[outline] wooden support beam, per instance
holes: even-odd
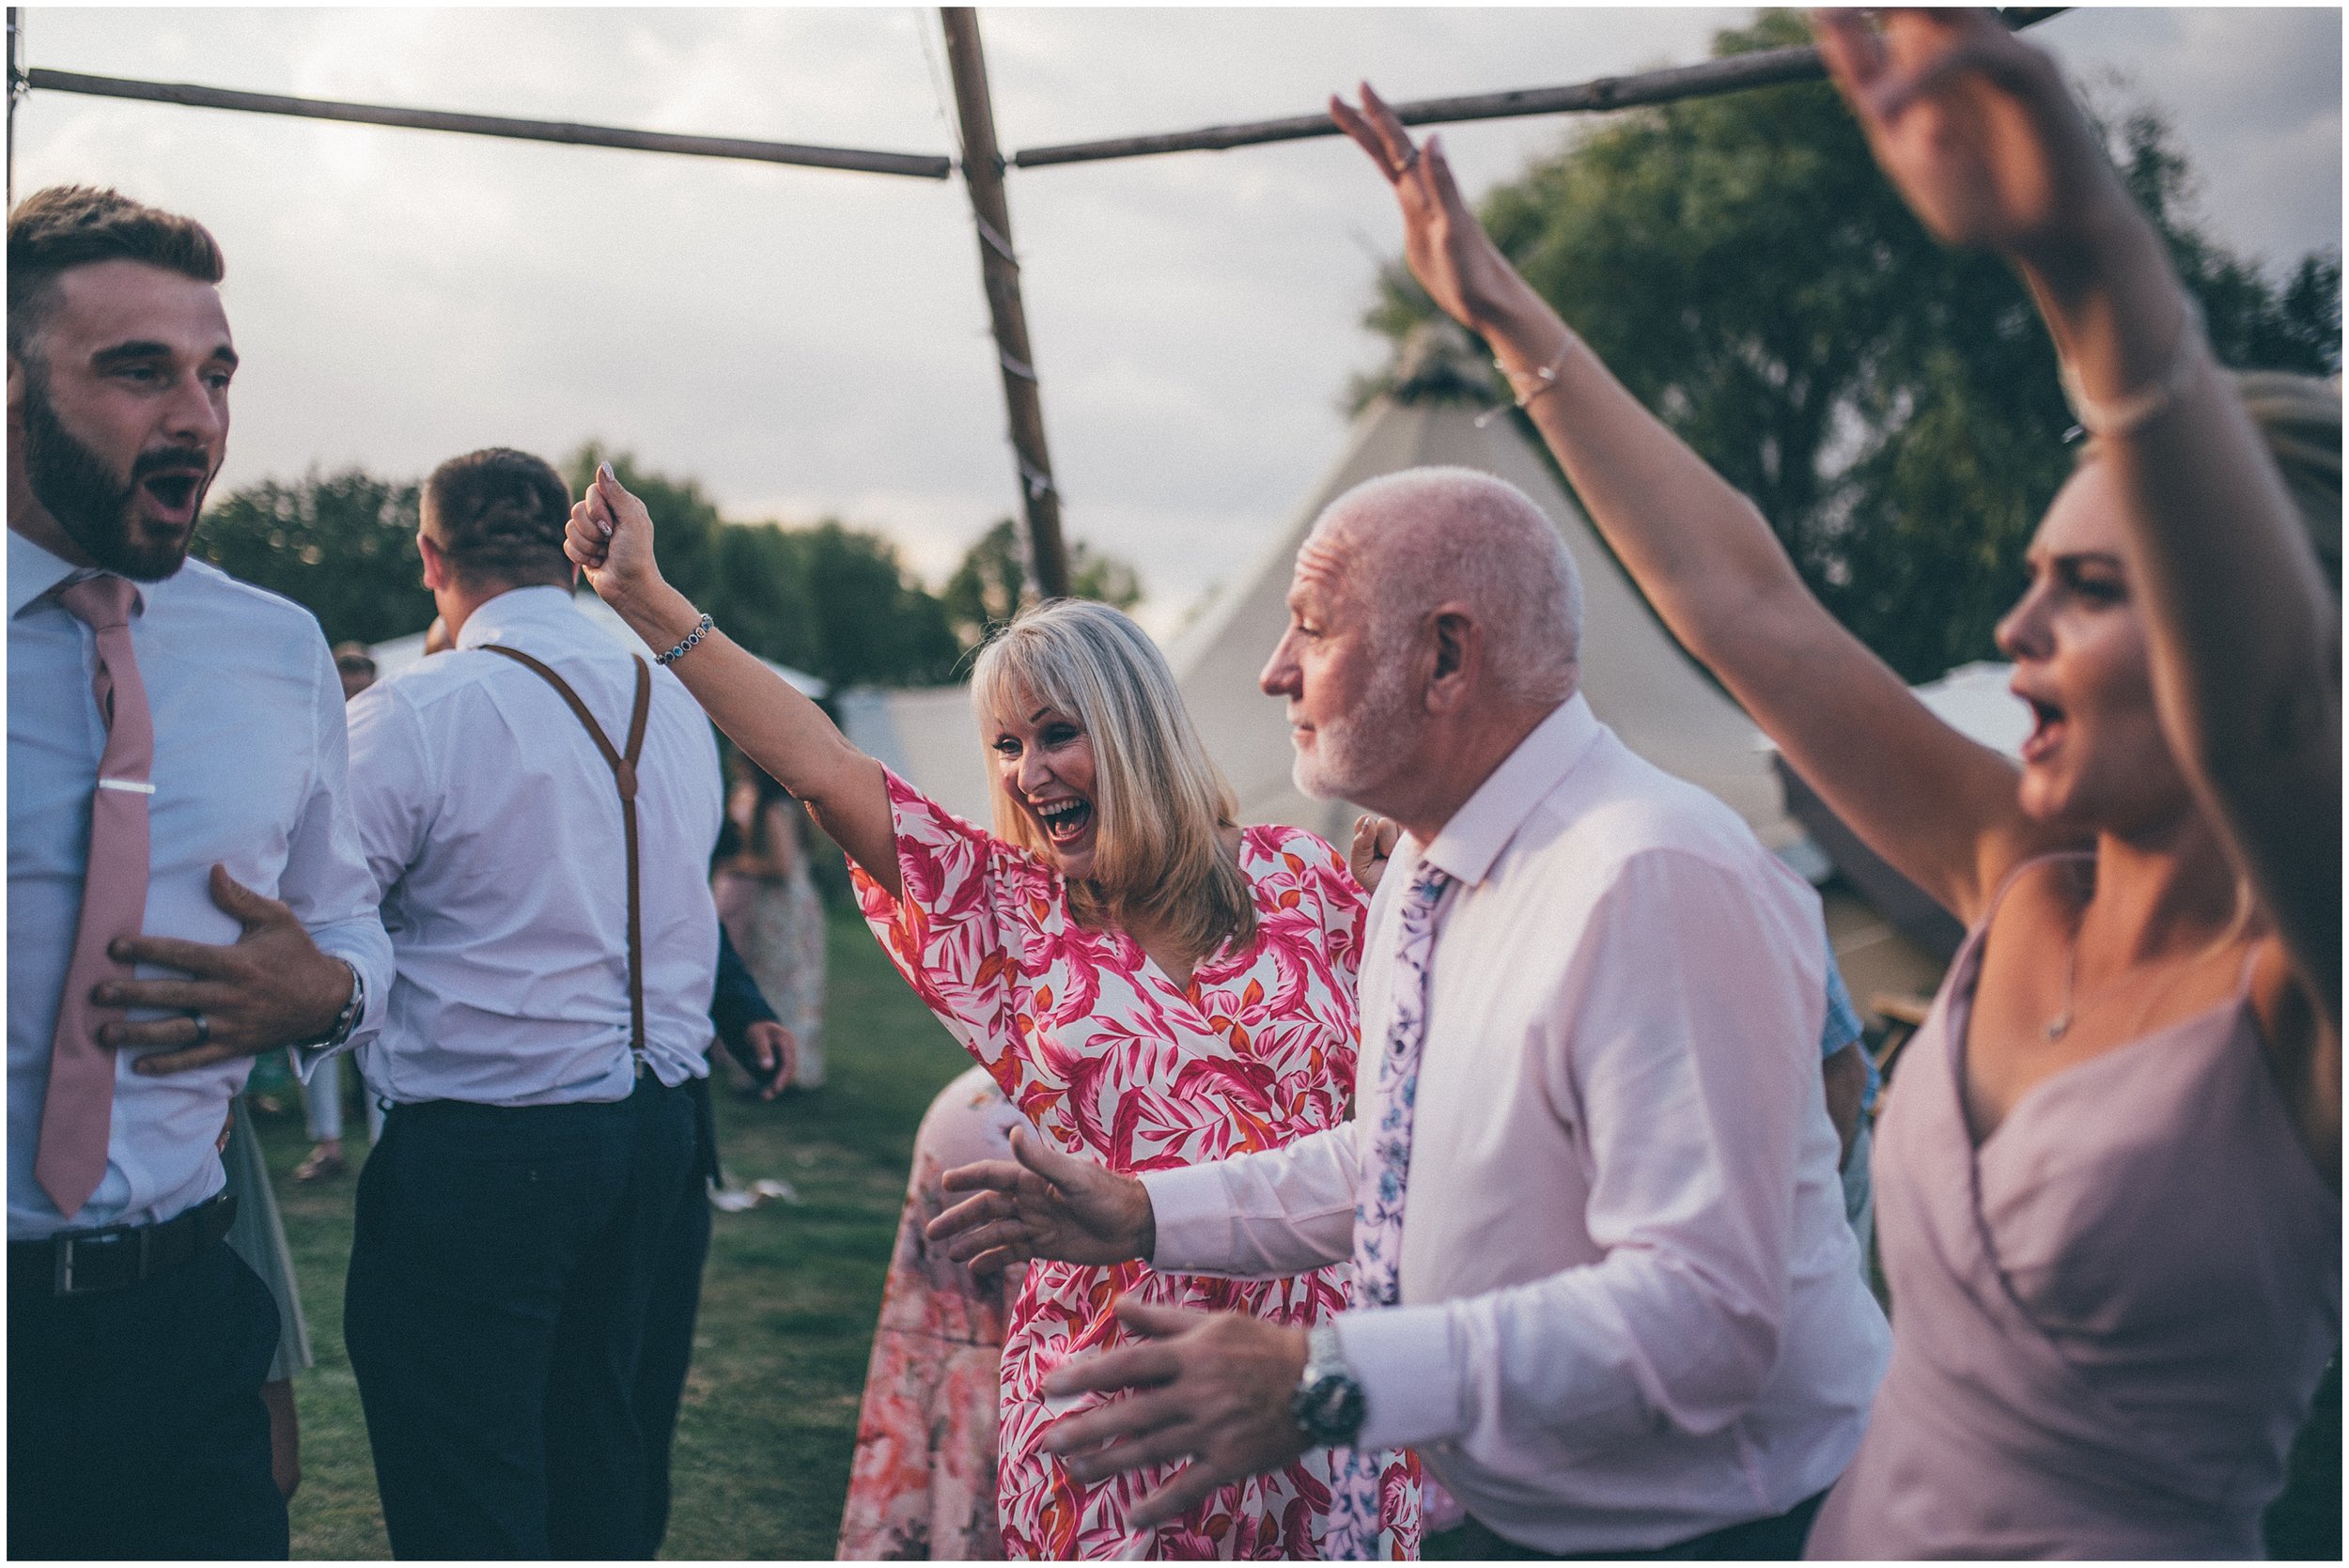
[[[1825,70],[1815,47],[1805,45],[1750,52],[1691,65],[1598,79],[1564,86],[1525,89],[1417,101],[1392,106],[1406,125],[1444,124],[1548,114],[1603,112],[1795,82],[1824,80]],[[1212,150],[1339,134],[1326,112],[1277,119],[1211,127],[1195,131],[1050,146],[1018,151],[1011,160],[1015,167],[1027,168],[1198,150]],[[2016,29],[2046,19],[2069,8],[2011,8],[2001,14]]]
[[[13,124],[17,104],[25,90],[23,64],[22,29],[23,23],[19,7],[7,7],[7,91],[8,95],[6,200],[8,208],[13,209]]]
[[[1030,345],[989,93],[975,12],[968,7],[941,8],[956,99],[962,147],[961,165],[972,206],[983,281],[991,317],[1026,521],[1030,577],[1040,598],[1063,598],[1070,592],[1070,576],[1061,527],[1059,495],[1052,478],[1034,357]]]
[[[357,103],[84,74],[36,67],[24,75],[30,88],[211,108],[581,146],[601,147],[944,179],[952,175],[952,161],[943,156],[863,150],[739,138],[661,132],[583,124]]]

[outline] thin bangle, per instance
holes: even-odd
[[[671,664],[699,644],[714,628],[713,616],[706,613],[701,614],[695,628],[668,651],[655,655],[656,663],[664,666]]]
[[[1551,362],[1531,373],[1537,382],[1532,391],[1521,393],[1517,391],[1515,375],[1498,356],[1492,362],[1509,386],[1514,397],[1513,410],[1522,411],[1537,398],[1555,389],[1558,383],[1558,373],[1576,342],[1575,335],[1569,328],[1564,345]],[[1501,416],[1505,411],[1496,406],[1478,415],[1474,422],[1476,427],[1483,428]]]
[[[2183,311],[2178,338],[2163,369],[2151,381],[2103,403],[2092,399],[2068,357],[2059,356],[2059,376],[2065,396],[2080,427],[2097,439],[2113,439],[2130,434],[2168,410],[2186,388],[2201,356],[2195,351],[2207,342],[2204,317],[2193,294],[2182,292]]]

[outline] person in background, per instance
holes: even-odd
[[[726,805],[733,852],[722,856],[713,874],[712,890],[722,924],[798,1047],[798,1062],[787,1087],[805,1090],[819,1087],[825,1079],[820,1036],[824,991],[826,938],[824,910],[810,875],[805,815],[780,784],[738,752]]]
[[[346,703],[374,684],[378,674],[375,660],[365,644],[354,641],[346,641],[334,645],[332,651]]]
[[[553,470],[534,456],[494,447],[444,462],[426,482],[418,539],[427,582],[457,645],[364,692],[351,706],[352,811],[398,964],[384,1034],[360,1057],[366,1081],[395,1104],[360,1178],[345,1317],[393,1549],[400,1557],[648,1557],[664,1514],[656,1473],[668,1412],[648,1411],[637,1374],[651,1333],[700,1287],[690,1237],[708,1219],[693,1080],[706,1074],[719,933],[706,876],[723,805],[714,737],[688,694],[578,611],[561,542],[570,497]]]
[[[223,1240],[234,1217],[217,1141],[257,1054],[298,1044],[333,1048],[372,1033],[392,962],[347,805],[344,710],[324,636],[308,612],[186,557],[206,493],[224,458],[237,357],[219,291],[223,254],[203,225],[108,191],[64,185],[30,194],[9,213],[8,242],[8,1556],[20,1559],[285,1558],[289,1537],[261,1391],[280,1333],[271,1293]]]
[[[1352,975],[1363,900],[1333,847],[1292,828],[1238,828],[1229,788],[1207,757],[1155,644],[1125,615],[1099,604],[1063,600],[1026,613],[979,656],[972,695],[994,778],[995,831],[958,819],[848,743],[819,707],[739,647],[660,577],[649,515],[606,469],[572,517],[567,548],[600,595],[649,645],[672,650],[680,677],[739,747],[808,805],[856,866],[861,908],[894,965],[1049,1141],[1123,1169],[1175,1168],[1237,1149],[1268,1147],[1341,1122],[1355,1045]],[[1044,1378],[1072,1353],[1126,1337],[1110,1306],[1116,1295],[1241,1309],[1253,1322],[1312,1324],[1344,1305],[1345,1275],[1326,1268],[1259,1285],[1086,1262],[1046,1264],[1031,1273],[1006,1333],[1000,1498],[1006,1555],[1027,1558],[1326,1556],[1371,1546],[1408,1554],[1417,1544],[1416,1486],[1408,1460],[1390,1453],[1367,1461],[1383,1492],[1358,1537],[1335,1538],[1323,1510],[1333,1460],[1318,1453],[1153,1518],[1133,1513],[1150,1482],[1071,1471],[1050,1451],[1050,1431],[1071,1406],[1047,1398]]]
[[[1810,594],[1765,519],[1633,398],[1515,271],[1471,215],[1437,142],[1421,147],[1377,99],[1333,111],[1394,185],[1411,267],[1435,302],[1491,345],[1596,525],[1677,640],[1710,669],[1848,826],[1970,930],[1886,1098],[1875,1157],[1879,1258],[1897,1310],[1891,1363],[1853,1464],[1820,1513],[1808,1550],[1823,1558],[2259,1557],[2262,1508],[2283,1485],[2288,1447],[2340,1337],[2340,400],[2337,387],[2253,398],[2215,363],[2192,303],[2052,62],[1984,11],[1828,12],[1817,23],[1826,61],[1888,176],[1944,242],[1992,247],[2015,265],[2047,325],[2087,444],[2028,548],[2023,593],[1996,633],[2034,721],[2017,764],[1945,725]]]
[[[1028,1125],[984,1068],[974,1065],[948,1083],[932,1101],[917,1131],[908,1191],[868,1367],[836,1557],[840,1560],[990,1560],[1004,1556],[996,1489],[1001,1357],[1009,1318],[1025,1273],[1017,1265],[978,1277],[926,1240],[926,1226],[945,1209],[942,1172],[979,1161],[1011,1158],[1010,1130]]]

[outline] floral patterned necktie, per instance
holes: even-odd
[[[1358,1108],[1358,1118],[1375,1118],[1361,1167],[1354,1231],[1355,1308],[1392,1308],[1399,1303],[1399,1260],[1418,1079],[1425,1032],[1436,909],[1454,878],[1434,865],[1423,862],[1402,907],[1390,1023],[1379,1061],[1374,1103]],[[1345,1450],[1343,1466],[1333,1465],[1332,1503],[1323,1553],[1327,1559],[1366,1560],[1380,1535],[1379,1467],[1376,1455]]]

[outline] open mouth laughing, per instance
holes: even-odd
[[[1079,797],[1069,797],[1044,802],[1031,802],[1031,807],[1042,826],[1049,840],[1057,847],[1066,847],[1075,845],[1084,837],[1093,820],[1094,810],[1090,802]]]

